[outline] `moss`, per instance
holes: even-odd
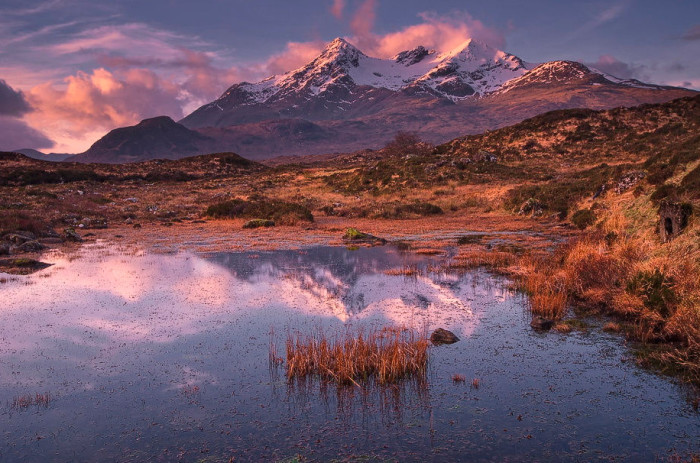
[[[358,230],[354,228],[348,228],[345,232],[345,233],[343,237],[344,239],[353,241],[354,240],[362,240],[366,239],[370,236],[369,235]]]

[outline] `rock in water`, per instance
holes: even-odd
[[[442,328],[438,328],[432,333],[430,338],[431,342],[435,345],[448,344],[452,344],[459,341],[459,338],[453,333],[449,331]]]
[[[540,316],[535,316],[530,324],[533,329],[540,331],[545,331],[551,329],[554,323],[554,320],[544,318]]]

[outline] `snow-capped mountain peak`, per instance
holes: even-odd
[[[233,85],[218,99],[200,108],[182,121],[192,127],[217,126],[251,120],[259,120],[272,114],[275,118],[298,117],[323,119],[374,110],[376,103],[388,98],[398,101],[403,97],[434,99],[442,104],[455,103],[473,98],[506,93],[518,88],[547,85],[583,85],[587,86],[612,85],[630,87],[661,88],[636,81],[618,79],[574,61],[554,61],[541,64],[528,63],[516,56],[474,39],[468,39],[448,51],[436,51],[420,46],[399,53],[388,59],[369,56],[343,38],[336,38],[327,45],[318,56],[304,66],[283,74],[270,77],[257,83],[241,83]]]

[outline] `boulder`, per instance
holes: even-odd
[[[25,231],[19,231],[15,232],[6,234],[3,238],[4,240],[17,245],[22,244],[28,241],[36,240],[36,236],[33,233]]]
[[[533,329],[537,331],[546,331],[552,328],[554,324],[554,320],[545,318],[540,316],[535,316],[532,320],[530,324]]]
[[[23,252],[38,252],[46,249],[46,246],[42,244],[35,240],[27,241],[21,244],[14,247],[14,251]]]
[[[83,238],[72,228],[66,228],[64,231],[64,237],[66,241],[71,242],[82,242]]]
[[[458,342],[459,338],[453,333],[449,331],[442,328],[438,328],[431,334],[430,339],[434,345],[451,344]]]

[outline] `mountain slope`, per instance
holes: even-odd
[[[534,64],[474,40],[468,40],[452,50],[438,52],[421,46],[400,53],[390,59],[381,59],[368,56],[340,37],[331,42],[319,56],[301,68],[254,83],[243,82],[232,85],[218,99],[199,108],[176,124],[170,119],[168,123],[139,125],[130,132],[109,133],[109,141],[101,141],[74,159],[81,161],[123,162],[161,157],[173,158],[214,151],[234,151],[248,158],[260,160],[282,155],[310,155],[381,147],[399,131],[414,131],[427,142],[440,143],[452,138],[507,126],[550,110],[572,108],[608,109],[615,107],[664,102],[697,93],[689,90],[619,79],[573,61],[556,61]]]

